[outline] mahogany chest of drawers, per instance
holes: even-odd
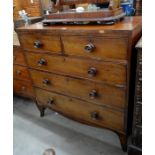
[[[132,48],[141,35],[141,17],[127,17],[121,22],[111,26],[91,25],[85,25],[81,26],[77,25],[71,26],[62,25],[43,27],[41,23],[34,24],[27,27],[22,27],[17,29],[20,42],[29,68],[30,74],[32,78],[38,107],[43,117],[45,108],[50,108],[72,119],[86,124],[113,130],[119,135],[122,147],[126,151],[127,134],[128,105],[134,103],[129,103],[129,99],[130,93],[129,94],[130,78],[130,67],[132,59]]]

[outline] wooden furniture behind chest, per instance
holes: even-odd
[[[42,116],[44,115],[45,108],[50,108],[70,118],[86,124],[113,130],[119,135],[123,150],[127,149],[126,148],[128,104],[133,104],[128,102],[129,98],[130,68],[132,48],[141,35],[141,17],[130,17],[117,24],[110,26],[86,25],[80,26],[76,25],[72,26],[55,26],[43,27],[41,22],[30,26],[17,29],[19,37],[29,68],[30,74],[32,78],[36,96],[37,104]]]
[[[33,2],[30,1],[32,0],[23,0],[25,1],[21,0],[13,0],[14,12],[14,16],[13,14],[14,20],[20,19],[22,17],[20,17],[18,12],[21,10],[25,10],[28,14],[29,17],[33,17],[42,16],[41,7],[41,5],[40,0],[33,0]]]
[[[136,78],[135,95],[134,111],[133,122],[132,140],[132,145],[130,145],[128,151],[128,155],[142,155],[142,40],[140,39],[136,46],[137,50],[137,65]]]
[[[134,7],[136,10],[136,11],[135,15],[138,16],[142,16],[142,0],[134,0]]]
[[[32,80],[31,80],[29,72],[27,68],[26,62],[24,56],[23,51],[18,40],[18,38],[15,32],[14,31],[14,36],[13,41],[14,39],[13,52],[13,90],[16,95],[28,98],[34,98],[34,94],[32,84]]]

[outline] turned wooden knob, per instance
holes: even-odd
[[[95,76],[97,73],[97,69],[93,67],[91,67],[88,71],[88,75],[91,77]]]
[[[99,118],[99,114],[96,112],[92,112],[91,114],[91,118],[95,120],[97,120]]]
[[[54,99],[53,98],[49,98],[51,99],[48,99],[47,104],[50,105],[54,103]]]
[[[49,79],[43,79],[42,83],[48,85],[46,84],[50,84],[50,83]]]
[[[46,65],[46,60],[42,58],[38,61],[39,66],[40,65]]]
[[[25,91],[26,89],[25,85],[24,87],[23,85],[21,88],[22,91]]]
[[[35,41],[34,44],[35,49],[36,48],[40,48],[42,45],[43,44],[39,41]]]
[[[20,70],[16,70],[16,74],[19,75],[21,74],[21,71]]]
[[[99,95],[98,94],[96,90],[92,90],[89,94],[90,98],[95,98]]]
[[[84,48],[87,53],[94,52],[92,51],[96,48],[95,47],[92,43],[90,43],[86,45],[85,46]]]

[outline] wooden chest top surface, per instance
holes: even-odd
[[[58,30],[65,31],[81,31],[83,30],[84,32],[92,30],[96,31],[103,30],[114,30],[118,31],[123,30],[128,31],[132,31],[137,28],[142,26],[142,20],[140,16],[136,16],[138,17],[125,17],[124,20],[113,25],[71,25],[58,25],[48,26],[44,27],[41,22],[27,26],[24,26],[17,29],[18,33],[20,31],[39,30],[49,30],[54,31]]]

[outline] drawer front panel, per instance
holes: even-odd
[[[126,66],[110,62],[103,62],[93,61],[85,59],[81,59],[68,57],[58,56],[53,56],[40,54],[30,53],[26,53],[27,60],[28,64],[30,67],[46,71],[48,71],[63,74],[72,76],[81,77],[101,82],[111,83],[117,85],[125,85],[126,83]]]
[[[13,50],[13,62],[14,64],[18,64],[21,65],[26,66],[26,64],[25,60],[24,55],[21,50],[21,48],[14,47]]]
[[[25,49],[33,51],[45,52],[49,52],[56,53],[61,51],[60,38],[57,36],[46,35],[44,34],[45,35],[38,33],[34,33],[36,34],[26,34],[20,35],[20,40],[21,44],[23,47]]]
[[[30,81],[31,80],[27,67],[16,65],[14,65],[13,68],[13,77],[19,79],[23,80],[27,80]]]
[[[51,108],[54,110],[59,112],[67,116],[85,123],[89,123],[93,125],[93,124],[102,127],[107,127],[113,129],[119,130],[120,131],[124,131],[124,114],[121,112],[112,110],[108,108],[104,108],[100,106],[95,105],[88,102],[86,102],[76,99],[53,93],[39,89],[35,89],[36,94],[38,102],[41,106],[43,106]]]
[[[118,59],[127,59],[127,49],[128,44],[127,39],[123,38],[113,38],[97,37],[93,37],[89,38],[84,36],[64,36],[66,37],[62,37],[64,48],[65,54],[72,55],[82,56],[87,57],[99,59],[107,58]]]
[[[27,82],[20,80],[14,79],[13,82],[13,89],[14,93],[24,97],[30,97],[30,98],[34,97],[34,92],[33,91],[32,84],[31,83],[26,81]]]
[[[125,90],[114,86],[112,86],[96,83],[86,80],[82,80],[80,79],[67,77],[54,74],[50,74],[43,72],[34,70],[30,70],[30,72],[34,85],[41,88],[61,93],[67,95],[80,98],[89,102],[95,103],[101,105],[108,105],[115,106],[119,108],[125,108],[125,104],[126,96]]]

